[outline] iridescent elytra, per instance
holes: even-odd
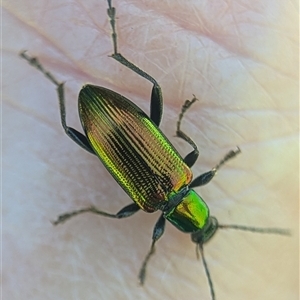
[[[54,224],[60,224],[74,216],[85,212],[89,212],[113,218],[123,218],[128,217],[140,210],[150,213],[160,210],[161,214],[154,227],[151,247],[144,260],[139,275],[139,279],[142,285],[146,277],[146,269],[149,259],[153,255],[156,241],[163,235],[166,219],[182,232],[190,233],[192,239],[201,255],[210,288],[211,299],[215,299],[215,292],[210,273],[203,252],[203,244],[210,240],[218,228],[230,228],[248,231],[288,235],[289,231],[278,228],[260,228],[235,225],[220,225],[216,218],[211,216],[207,205],[194,189],[209,183],[223,164],[240,153],[240,148],[228,152],[220,162],[209,171],[193,179],[191,168],[197,160],[199,153],[197,146],[189,136],[181,130],[181,122],[185,112],[198,100],[195,96],[190,100],[186,100],[182,108],[177,124],[176,135],[191,145],[193,150],[183,158],[181,156],[159,128],[162,119],[163,103],[161,88],[155,79],[129,61],[118,51],[115,24],[115,9],[108,0],[108,14],[112,28],[113,50],[112,57],[119,62],[153,84],[150,109],[150,117],[131,101],[123,96],[106,88],[88,84],[81,89],[78,102],[80,119],[84,130],[84,134],[66,125],[65,113],[64,85],[45,70],[38,60],[22,52],[21,56],[38,69],[57,87],[62,125],[68,136],[82,148],[98,157],[110,173],[134,202],[128,205],[115,214],[104,212],[93,206],[60,215]]]

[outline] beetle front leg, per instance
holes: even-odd
[[[139,273],[139,276],[140,284],[143,285],[145,280],[146,274],[146,268],[150,258],[155,252],[155,244],[158,239],[163,235],[165,227],[165,219],[163,214],[162,214],[156,223],[153,232],[152,239],[152,243],[150,249],[145,258]]]
[[[38,60],[38,59],[34,57],[30,57],[30,56],[26,54],[26,50],[20,53],[21,57],[28,61],[28,63],[43,73],[57,88],[57,92],[59,100],[60,113],[61,119],[61,123],[67,135],[76,143],[84,149],[89,152],[93,154],[95,154],[89,143],[87,139],[83,134],[72,128],[67,126],[66,121],[65,99],[64,98],[64,83],[57,81],[56,79],[51,73],[44,69],[44,68]]]
[[[56,221],[52,221],[53,225],[57,225],[63,223],[71,218],[80,214],[88,212],[100,215],[107,217],[119,219],[128,217],[132,215],[137,212],[140,208],[139,207],[136,203],[132,203],[132,204],[126,206],[122,209],[116,214],[112,214],[102,211],[99,210],[93,206],[92,206],[78,210],[68,213],[63,214],[58,217]]]
[[[151,96],[150,113],[150,117],[153,122],[159,127],[161,121],[163,110],[163,101],[162,92],[160,87],[156,80],[151,76],[136,66],[125,58],[122,54],[118,52],[117,43],[117,35],[115,27],[116,22],[115,19],[115,14],[116,12],[115,7],[112,7],[111,0],[108,0],[108,4],[109,8],[107,10],[108,15],[110,19],[110,22],[112,30],[112,36],[114,53],[110,56],[139,75],[151,82],[153,85]]]
[[[233,158],[240,153],[242,152],[238,146],[236,150],[232,150],[226,154],[222,160],[211,170],[203,174],[202,174],[193,180],[189,186],[191,188],[192,188],[204,185],[211,181],[212,179],[216,174],[219,168],[229,160]]]

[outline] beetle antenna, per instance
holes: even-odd
[[[233,229],[251,232],[261,233],[272,234],[283,235],[287,236],[291,235],[291,234],[290,230],[286,229],[278,228],[268,228],[254,227],[250,227],[241,225],[229,224],[228,225],[218,224],[218,228],[223,229]]]
[[[215,294],[213,284],[208,267],[206,260],[205,261],[203,246],[202,244],[197,244],[196,247],[196,251],[197,259],[199,259],[199,251],[200,251],[201,256],[205,271],[208,282],[210,288],[211,298],[213,300],[215,300]]]

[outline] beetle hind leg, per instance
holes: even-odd
[[[37,58],[27,55],[25,51],[21,51],[20,55],[23,59],[27,60],[28,63],[38,70],[44,74],[46,78],[52,82],[56,87],[59,100],[60,113],[61,119],[61,123],[67,135],[76,143],[84,149],[90,153],[95,154],[89,143],[87,139],[84,135],[73,128],[67,126],[66,121],[65,99],[64,98],[64,83],[59,81],[48,71],[44,68]]]
[[[113,47],[114,53],[110,56],[125,66],[152,83],[153,85],[151,96],[150,115],[151,120],[159,127],[162,117],[163,109],[163,101],[162,92],[160,87],[156,80],[151,76],[126,59],[122,54],[118,52],[117,42],[116,23],[115,17],[116,11],[115,7],[112,7],[112,1],[108,0],[108,6],[107,13],[109,17],[112,30],[112,35]]]
[[[132,215],[138,211],[140,209],[138,205],[134,203],[131,204],[126,206],[117,213],[116,214],[112,214],[102,211],[99,210],[93,206],[92,206],[78,210],[60,215],[58,216],[57,220],[52,222],[54,226],[63,223],[71,218],[80,214],[88,212],[100,215],[107,217],[119,219],[128,217]]]

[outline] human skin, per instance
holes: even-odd
[[[3,299],[211,299],[209,289],[201,261],[197,261],[193,244],[190,237],[168,224],[164,235],[157,244],[156,254],[149,263],[145,287],[139,286],[137,276],[142,262],[150,246],[153,227],[159,215],[140,212],[125,220],[115,220],[89,214],[84,214],[54,228],[51,223],[59,214],[91,205],[112,213],[132,202],[96,158],[80,148],[65,135],[61,126],[55,88],[43,75],[18,57],[19,51],[27,49],[29,54],[39,57],[44,66],[54,74],[58,80],[65,81],[68,125],[81,130],[77,109],[77,96],[83,84],[90,83],[110,88],[130,98],[148,113],[152,85],[109,57],[112,52],[111,31],[106,13],[107,5],[105,1],[47,1],[11,0],[3,2],[3,44],[2,55],[4,75],[2,91],[3,105],[3,236],[3,280]],[[298,36],[297,29],[298,11],[296,1],[218,1],[113,1],[117,11],[117,25],[120,53],[153,76],[161,85],[164,97],[164,114],[161,128],[183,156],[191,150],[185,142],[174,137],[177,116],[185,99],[191,99],[194,93],[199,100],[185,117],[182,127],[199,146],[200,156],[193,169],[195,176],[209,170],[230,150],[238,145],[243,153],[222,167],[210,184],[197,190],[206,201],[213,215],[223,224],[241,224],[250,226],[290,228],[292,236],[265,235],[221,229],[204,248],[218,300],[237,299],[298,299],[299,265],[298,234],[298,180]]]

